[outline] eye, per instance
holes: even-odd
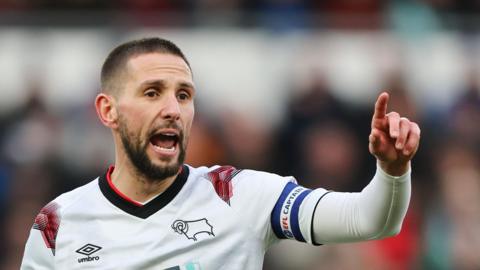
[[[179,100],[186,100],[190,99],[190,94],[188,92],[184,91],[180,91],[177,96]]]
[[[155,89],[149,89],[145,91],[144,94],[146,96],[150,98],[153,98],[159,96],[159,94],[157,90]]]

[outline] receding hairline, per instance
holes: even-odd
[[[145,38],[143,39],[133,40],[119,45],[110,52],[102,65],[101,76],[101,91],[104,92],[117,93],[120,87],[119,83],[119,75],[126,72],[126,69],[130,61],[135,58],[143,55],[154,54],[161,54],[170,55],[181,58],[188,68],[189,72],[193,77],[193,73],[189,62],[179,47],[171,41],[160,38]]]
[[[144,56],[155,55],[162,55],[171,56],[180,60],[185,64],[186,68],[191,75],[192,73],[192,71],[188,62],[187,62],[181,57],[177,55],[171,53],[165,52],[149,52],[145,53],[141,53],[134,55],[130,56],[129,58],[125,59],[124,68],[128,68],[132,61],[136,59]]]
[[[192,77],[193,77],[192,71],[188,63],[181,57],[177,55],[171,53],[165,52],[145,52],[143,53],[133,54],[128,57],[124,59],[123,63],[118,67],[116,69],[116,73],[110,74],[106,81],[102,83],[101,92],[106,93],[114,94],[118,94],[121,89],[121,85],[123,85],[125,78],[128,78],[129,74],[128,70],[129,70],[131,62],[137,58],[144,56],[157,54],[162,55],[169,55],[182,60],[186,68]],[[194,88],[192,83],[190,86]]]

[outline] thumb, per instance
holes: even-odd
[[[385,133],[379,130],[380,129],[373,128],[369,137],[369,150],[371,154],[380,159],[384,159],[387,154],[388,150],[388,139]]]

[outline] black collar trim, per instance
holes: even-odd
[[[161,209],[174,199],[174,198],[180,191],[186,182],[189,175],[189,169],[187,165],[183,165],[182,170],[174,181],[163,193],[159,195],[154,199],[146,204],[138,206],[127,200],[123,198],[110,187],[107,178],[108,171],[99,178],[99,186],[102,193],[112,204],[131,215],[144,219],[147,218]]]

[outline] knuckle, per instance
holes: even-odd
[[[406,145],[406,147],[410,148],[408,149],[413,149],[415,147],[417,140],[415,139],[412,139],[408,140],[408,141]]]
[[[414,122],[409,123],[411,124],[411,128],[413,132],[419,136],[420,136],[421,132],[421,130],[418,124]]]
[[[401,119],[400,117],[400,122],[402,126],[407,127],[411,126],[409,125],[410,121],[406,118],[402,117]]]
[[[394,111],[392,113],[391,111],[388,115],[390,116],[388,117],[396,118],[400,118],[400,117],[399,113],[398,113]]]

